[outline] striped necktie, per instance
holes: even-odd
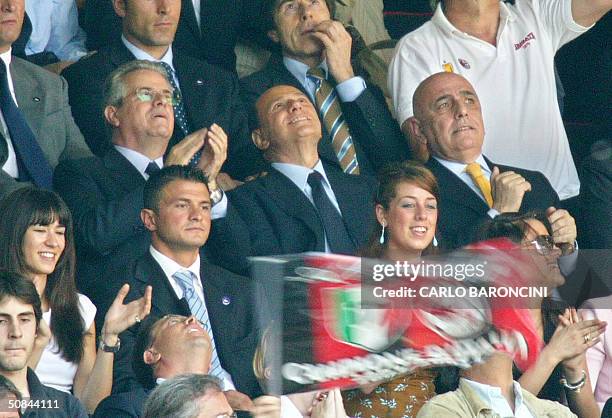
[[[319,114],[331,139],[332,145],[341,167],[345,173],[359,175],[359,167],[352,138],[349,131],[348,126],[342,114],[338,96],[335,89],[326,79],[324,71],[319,67],[308,69],[307,75],[316,84],[315,95],[315,103],[319,111]]]
[[[174,71],[170,65],[162,61],[158,62],[163,66],[167,74],[167,77],[173,89],[173,94],[174,98],[173,107],[175,121],[175,125],[178,125],[184,137],[185,136],[189,135],[192,131],[187,118],[181,92],[176,83],[174,76]],[[197,152],[191,160],[190,163],[194,165],[199,161],[201,153]]]
[[[471,162],[473,163],[468,164],[465,170],[471,178],[474,183],[481,192],[487,203],[490,209],[493,205],[492,192],[490,182],[484,175],[481,168],[480,164],[476,162]]]
[[[211,341],[212,347],[211,366],[210,364],[209,374],[217,377],[223,380],[228,378],[229,374],[222,368],[218,356],[208,313],[204,301],[200,299],[195,290],[193,283],[197,278],[193,273],[187,270],[179,270],[172,276],[177,282],[183,291],[183,296],[187,302],[191,312],[198,320],[209,334]]]

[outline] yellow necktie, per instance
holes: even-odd
[[[487,203],[491,209],[493,202],[491,189],[490,182],[486,179],[478,162],[474,162],[469,164],[468,164],[465,170],[470,176],[472,180],[481,192]]]

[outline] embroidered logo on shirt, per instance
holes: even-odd
[[[530,44],[530,42],[528,41],[535,40],[535,35],[531,32],[525,36],[523,40],[522,40],[518,43],[514,44],[516,50],[522,49],[526,49]]]
[[[468,61],[462,58],[459,58],[458,61],[462,67],[463,66],[466,69],[470,69],[471,67]]]
[[[444,62],[442,66],[444,71],[447,72],[451,73],[454,72],[454,69],[452,64],[450,63]]]

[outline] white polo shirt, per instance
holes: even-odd
[[[514,6],[500,2],[500,22],[497,37],[497,47],[460,31],[449,22],[439,5],[431,20],[402,38],[398,44],[389,71],[389,87],[392,94],[397,121],[401,124],[413,114],[412,96],[419,83],[430,75],[442,71],[452,71],[461,75],[471,82],[480,98],[486,132],[483,153],[493,160],[502,164],[540,171],[548,178],[562,200],[579,194],[579,181],[558,107],[553,64],[555,52],[562,46],[588,29],[575,23],[571,14],[571,0],[517,0]]]

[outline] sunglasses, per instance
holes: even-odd
[[[558,248],[552,236],[548,235],[537,235],[534,240],[530,242],[541,255],[547,255],[551,253],[554,249]]]

